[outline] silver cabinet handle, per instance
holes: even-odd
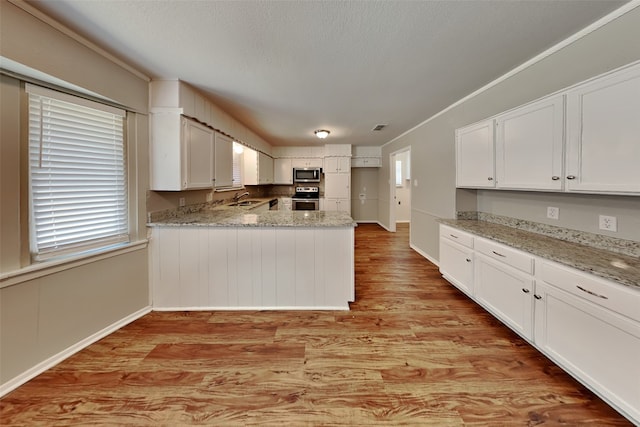
[[[534,298],[538,300],[541,300],[542,298],[540,295],[534,294]]]
[[[527,288],[522,288],[522,291],[527,294],[530,293],[530,290],[526,289]]]
[[[603,299],[608,299],[608,297],[604,295],[600,294],[594,292],[584,288],[579,285],[576,285],[577,288],[582,291],[593,296]]]
[[[451,234],[450,235],[450,236],[456,239],[458,239],[458,236]]]
[[[572,180],[576,179],[576,176],[572,175],[569,175],[568,174],[567,179]]]
[[[502,257],[506,257],[506,255],[504,255],[495,251],[491,251],[496,255]]]
[[[556,181],[560,179],[560,177],[558,176],[552,176],[552,180]]]

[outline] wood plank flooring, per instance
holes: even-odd
[[[83,350],[0,400],[0,424],[5,425],[325,425],[515,426],[556,425],[622,426],[630,423],[440,277],[437,268],[408,247],[408,225],[400,225],[394,235],[373,224],[361,224],[356,230],[356,301],[350,311],[246,312],[153,312]]]

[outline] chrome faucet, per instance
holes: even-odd
[[[233,200],[237,202],[238,201],[242,198],[244,197],[248,197],[250,195],[249,192],[239,193],[241,192],[239,192],[234,195]]]

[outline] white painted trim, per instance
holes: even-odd
[[[410,223],[412,221],[408,220],[396,220],[396,224]]]
[[[435,265],[439,267],[439,262],[437,261],[429,255],[427,254],[412,243],[410,243],[410,248],[412,249],[422,256]]]
[[[381,146],[381,149],[394,142],[463,103],[473,98],[537,63],[604,26],[627,13],[640,6],[640,0],[632,0],[624,5],[598,20],[574,34],[527,61],[482,87],[459,100],[410,129],[395,137]]]
[[[391,230],[386,226],[379,221],[377,221],[378,226],[379,225],[387,231],[390,232],[395,232]]]
[[[47,15],[22,0],[7,0],[24,11],[76,41],[133,74],[139,78],[148,82],[151,81],[150,77],[114,56],[102,48]]]
[[[145,315],[152,311],[150,305],[133,313],[97,332],[41,362],[19,375],[8,381],[0,385],[0,397],[12,391],[42,373],[92,344]]]
[[[178,307],[154,307],[152,311],[165,312],[199,311],[297,311],[316,310],[339,311],[349,311],[350,309],[348,304],[344,306],[223,306],[214,306]]]
[[[0,289],[18,284],[41,277],[49,275],[73,268],[146,248],[149,240],[145,239],[114,247],[101,251],[69,257],[53,261],[48,261],[31,265],[17,270],[6,273],[0,274]]]
[[[435,218],[441,218],[440,216],[431,212],[424,210],[416,208],[412,208],[412,212],[414,211],[419,213],[431,216]]]

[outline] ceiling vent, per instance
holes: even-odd
[[[380,131],[386,127],[388,125],[386,124],[378,124],[371,130],[374,131]]]

